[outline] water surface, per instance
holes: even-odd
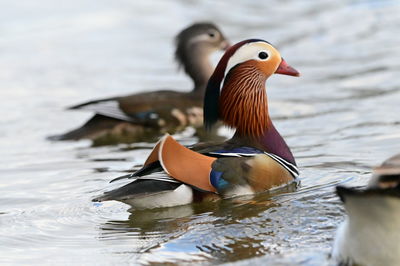
[[[113,1],[73,0],[60,4],[50,0],[1,2],[0,31],[0,114],[0,157],[0,264],[115,264],[188,263],[194,261],[205,264],[230,262],[242,265],[253,263],[267,265],[327,265],[335,228],[343,219],[343,210],[334,192],[335,184],[364,185],[369,178],[371,167],[400,151],[400,78],[399,23],[400,5],[398,1],[239,1],[187,1],[179,0],[142,2],[121,0]],[[302,73],[301,79],[275,75],[267,83],[271,114],[276,125],[294,152],[301,170],[301,186],[298,191],[272,196],[265,194],[207,204],[197,204],[159,210],[128,212],[129,207],[116,201],[95,205],[90,199],[113,186],[108,181],[144,161],[152,144],[135,147],[125,145],[91,148],[88,141],[51,143],[45,140],[46,136],[66,131],[84,122],[91,114],[65,111],[65,107],[91,99],[162,88],[191,89],[190,81],[174,65],[172,37],[183,27],[194,21],[211,19],[217,23],[234,42],[250,37],[265,38],[279,48],[286,61]],[[185,143],[196,141],[186,138]]]

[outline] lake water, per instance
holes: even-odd
[[[257,1],[232,0],[214,1],[159,0],[149,1],[106,0],[34,1],[27,0],[11,1],[0,0],[0,115],[0,251],[0,264],[94,264],[99,265],[122,264],[188,264],[194,261],[200,264],[232,263],[236,265],[330,265],[329,256],[335,229],[344,217],[343,209],[334,192],[334,186],[340,183],[353,186],[366,184],[372,167],[400,150],[400,31],[400,1],[306,1],[285,0]],[[112,187],[107,181],[144,162],[152,144],[126,145],[91,148],[89,141],[49,143],[45,137],[76,127],[90,117],[91,113],[64,111],[65,107],[91,99],[162,88],[191,89],[191,83],[173,62],[173,36],[186,25],[198,20],[211,20],[218,24],[233,43],[249,37],[264,38],[277,46],[286,61],[302,73],[301,79],[276,75],[267,84],[272,118],[294,153],[301,171],[301,186],[298,191],[270,197],[262,194],[255,197],[226,200],[211,204],[188,205],[169,209],[128,212],[129,206],[117,202],[92,203],[91,198]],[[185,143],[196,141],[188,138]]]

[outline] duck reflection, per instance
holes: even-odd
[[[273,247],[265,244],[266,236],[273,236],[276,222],[268,219],[268,211],[275,211],[281,204],[271,196],[296,190],[296,186],[290,186],[278,191],[262,193],[253,196],[241,197],[167,208],[138,210],[130,209],[131,214],[127,220],[111,220],[101,225],[100,239],[104,241],[110,240],[127,239],[134,240],[133,251],[142,254],[146,253],[145,259],[149,264],[154,259],[161,256],[171,257],[171,253],[177,256],[186,250],[194,258],[200,255],[220,262],[227,261],[233,261],[263,255],[269,253]]]
[[[116,234],[136,232],[138,237],[141,234],[145,234],[155,232],[166,235],[170,232],[183,229],[182,225],[191,220],[190,216],[195,213],[192,205],[184,205],[170,208],[135,210],[132,209],[128,210],[131,214],[127,220],[111,220],[100,226],[103,239]]]

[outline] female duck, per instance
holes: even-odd
[[[138,178],[126,185],[94,199],[94,201],[116,200],[124,202],[136,208],[145,208],[164,207],[191,203],[194,199],[198,199],[213,194],[223,197],[228,197],[259,192],[286,185],[296,180],[298,173],[294,157],[282,137],[274,126],[268,113],[268,106],[265,85],[266,79],[275,73],[296,76],[300,75],[297,71],[288,65],[281,57],[279,52],[270,44],[263,40],[251,39],[240,42],[228,49],[218,64],[208,83],[204,103],[204,118],[206,127],[211,128],[219,119],[225,124],[236,129],[233,138],[223,143],[203,143],[187,148],[179,144],[169,135],[163,137],[156,145],[141,169],[129,176],[125,176],[117,179],[128,178]]]
[[[333,251],[333,258],[341,265],[362,265],[366,266],[381,265],[392,266],[399,265],[400,261],[400,154],[387,160],[379,167],[374,169],[374,174],[368,186],[364,189],[348,188],[340,186],[337,187],[337,192],[344,205],[347,215],[346,219],[339,228],[336,235]]]
[[[201,127],[203,123],[202,118],[202,102],[207,82],[212,73],[213,69],[209,58],[214,51],[226,49],[229,45],[223,34],[213,23],[196,23],[183,30],[176,38],[177,49],[175,53],[176,59],[193,81],[194,87],[190,93],[167,90],[133,94],[127,96],[96,100],[81,104],[70,108],[76,110],[88,110],[94,112],[94,116],[81,127],[61,135],[49,137],[53,140],[75,140],[86,138],[94,141],[93,145],[98,145],[149,140],[166,132],[172,133],[183,129],[188,126]]]

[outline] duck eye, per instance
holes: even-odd
[[[263,51],[259,53],[258,56],[260,59],[264,60],[268,58],[268,54],[265,52]]]
[[[215,33],[214,32],[210,32],[208,33],[209,37],[214,38],[215,37]]]

